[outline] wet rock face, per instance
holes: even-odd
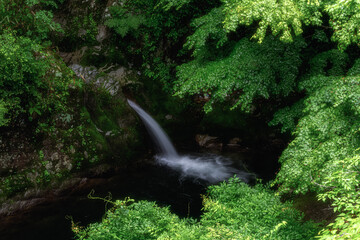
[[[78,77],[83,79],[86,84],[92,84],[96,87],[105,89],[111,96],[114,96],[121,93],[121,86],[125,86],[127,79],[127,74],[128,70],[124,67],[120,66],[106,74],[102,71],[108,70],[116,66],[106,66],[102,68],[98,69],[93,66],[87,66],[85,67],[78,64],[73,64],[69,66],[75,73]]]
[[[29,127],[26,129],[8,129],[5,134],[0,134],[0,144],[1,148],[0,155],[0,207],[5,200],[30,189],[37,189],[47,180],[49,180],[58,174],[70,171],[72,170],[73,166],[72,160],[69,155],[65,150],[64,146],[52,140],[51,136],[44,136],[44,140],[42,141],[39,135],[35,141],[34,129]]]

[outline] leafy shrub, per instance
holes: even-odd
[[[320,239],[355,239],[359,237],[358,233],[360,221],[359,216],[359,202],[360,172],[359,167],[360,161],[359,157],[360,141],[359,133],[360,129],[360,79],[359,72],[360,60],[356,61],[353,67],[348,71],[347,75],[342,76],[346,55],[333,51],[315,57],[315,74],[305,77],[299,86],[307,92],[301,113],[298,122],[293,130],[294,138],[280,158],[282,166],[275,181],[279,186],[280,192],[287,192],[304,193],[308,191],[316,191],[320,200],[331,200],[335,212],[339,214],[336,220],[321,232]],[[280,111],[275,120],[287,118],[288,111]],[[329,69],[327,62],[332,62]],[[286,120],[285,123],[291,120]]]
[[[360,239],[360,197],[359,193],[360,179],[359,169],[360,165],[360,158],[358,154],[352,158],[347,158],[338,162],[338,164],[342,164],[342,168],[338,169],[331,174],[327,176],[325,182],[326,186],[332,186],[328,190],[318,196],[322,200],[331,200],[335,211],[338,215],[334,223],[329,224],[325,229],[321,230],[319,239],[325,240],[326,239]]]
[[[20,112],[30,111],[30,106],[35,104],[42,97],[37,90],[44,87],[44,83],[42,79],[49,67],[44,60],[44,58],[39,58],[34,54],[41,54],[41,47],[30,39],[26,37],[16,37],[11,32],[0,35],[0,57],[3,61],[0,61],[0,97],[7,103],[7,107],[12,113],[13,117],[17,116]]]
[[[313,191],[322,192],[333,186],[325,184],[328,174],[333,174],[342,169],[347,159],[351,159],[358,154],[358,149],[360,146],[359,132],[360,128],[360,79],[358,75],[351,74],[357,67],[356,63],[347,76],[331,76],[317,75],[307,78],[299,85],[309,93],[304,102],[303,116],[300,119],[293,133],[296,136],[283,153],[280,159],[282,167],[277,177],[276,183],[281,185],[280,190],[286,192],[293,191],[296,193],[304,193],[309,190]]]
[[[63,2],[63,0],[50,1],[46,0],[5,0],[0,2],[0,98],[3,102],[3,109],[8,109],[5,117],[12,123],[19,114],[25,114],[30,120],[40,115],[46,115],[46,113],[55,112],[64,108],[69,86],[74,82],[69,71],[64,68],[59,60],[54,57],[54,53],[48,50],[49,42],[46,41],[51,33],[62,31],[59,24],[53,21],[53,16],[51,9],[57,8],[58,4]],[[1,116],[6,113],[2,109]],[[4,125],[4,121],[0,121]]]
[[[183,64],[177,68],[177,74],[178,78],[175,88],[177,95],[182,96],[189,94],[206,93],[210,95],[210,100],[205,107],[205,111],[211,111],[213,102],[219,102],[230,101],[232,108],[239,106],[244,110],[249,111],[254,100],[258,98],[268,98],[275,95],[286,96],[294,90],[295,82],[298,72],[298,68],[301,63],[300,56],[300,52],[305,43],[301,40],[297,41],[293,44],[285,44],[271,37],[265,39],[262,45],[252,42],[245,38],[237,42],[229,51],[229,55],[221,58],[217,52],[210,52],[216,47],[208,45],[199,49],[194,49],[194,52],[201,51],[201,54],[197,53],[194,60],[187,63]],[[202,46],[201,39],[188,38],[201,43],[194,43],[189,46]],[[204,37],[203,34],[196,34],[203,29],[199,28],[194,35]]]
[[[291,203],[281,203],[280,198],[266,187],[262,185],[257,185],[252,188],[247,185],[236,178],[231,178],[228,183],[223,183],[218,186],[211,186],[209,189],[209,197],[204,198],[204,208],[205,212],[202,217],[201,222],[204,226],[222,226],[227,229],[241,234],[242,238],[247,239],[311,239],[316,233],[316,228],[311,222],[301,223],[302,215],[296,210],[292,208]]]
[[[106,240],[111,239],[126,239],[130,240],[151,239],[155,239],[164,231],[169,229],[177,222],[179,222],[179,218],[169,212],[168,208],[160,208],[153,202],[142,201],[134,203],[130,198],[123,201],[115,201],[115,208],[108,211],[104,220],[100,223],[91,224],[86,230],[80,230],[76,232],[78,239],[102,239]],[[76,231],[78,228],[74,227]]]
[[[65,107],[66,98],[69,94],[69,86],[78,86],[78,81],[74,80],[69,69],[65,68],[63,63],[55,58],[52,53],[47,51],[41,46],[29,38],[14,35],[11,31],[0,35],[0,97],[5,103],[5,107],[9,110],[10,120],[14,120],[19,114],[24,113],[31,119],[44,114],[59,111]]]
[[[14,30],[19,35],[26,36],[38,42],[47,39],[51,32],[61,32],[61,28],[59,24],[53,21],[53,14],[48,8],[57,8],[58,4],[57,2],[62,3],[63,0],[54,1],[50,0],[3,0],[0,3],[0,34],[7,30]]]
[[[208,196],[204,198],[204,213],[199,221],[191,219],[181,219],[169,212],[168,208],[160,208],[153,202],[142,201],[128,205],[133,200],[115,201],[115,208],[107,212],[106,216],[101,223],[90,224],[85,230],[73,225],[74,231],[78,239],[184,239],[204,240],[223,239],[310,239],[316,234],[317,228],[312,222],[301,223],[302,215],[292,208],[290,203],[283,203],[268,188],[261,185],[251,188],[236,177],[221,185],[209,187]]]

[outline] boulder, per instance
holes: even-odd
[[[243,141],[239,138],[237,137],[233,137],[235,138],[230,139],[227,145],[226,146],[227,148],[232,149],[240,149],[241,147],[240,143]]]
[[[195,139],[199,146],[202,147],[210,149],[222,150],[223,144],[219,139],[218,137],[210,136],[206,134],[197,134],[195,137]]]

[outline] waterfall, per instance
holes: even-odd
[[[136,104],[130,100],[127,100],[129,104],[137,113],[142,120],[151,136],[153,140],[160,150],[160,154],[154,157],[159,164],[164,165],[181,173],[181,177],[189,177],[196,180],[200,179],[210,183],[216,183],[220,181],[225,180],[235,175],[246,182],[253,177],[253,175],[232,167],[233,163],[231,159],[221,156],[213,154],[208,154],[200,156],[188,155],[179,155],[167,135],[157,122],[147,113]]]
[[[137,113],[142,120],[156,145],[157,145],[163,156],[169,158],[178,158],[179,156],[175,148],[167,135],[157,122],[147,113],[136,104],[132,101],[128,99],[129,100],[127,100],[129,104]]]

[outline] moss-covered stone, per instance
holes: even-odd
[[[87,106],[87,110],[90,121],[88,124],[88,130],[92,136],[91,138],[97,141],[97,145],[101,148],[107,161],[114,161],[118,163],[124,163],[132,157],[135,157],[141,148],[141,139],[134,121],[135,119],[133,114],[127,105],[123,95],[111,96],[110,94],[100,90],[92,89],[87,94],[89,100]]]
[[[125,166],[143,151],[141,134],[139,134],[138,123],[133,112],[127,104],[126,99],[121,91],[121,80],[113,77],[113,81],[106,81],[110,78],[105,73],[99,76],[95,74],[95,82],[89,81],[82,86],[78,85],[71,86],[67,99],[64,103],[64,107],[60,109],[57,113],[50,116],[38,116],[36,120],[37,124],[29,125],[29,121],[19,120],[24,126],[1,128],[5,130],[0,135],[0,145],[4,151],[0,152],[0,203],[8,202],[17,195],[19,200],[23,197],[25,191],[59,187],[64,180],[72,178],[80,172],[85,175],[88,170],[96,166],[106,164],[113,166]],[[58,65],[53,68],[62,69],[62,76],[73,74],[65,65]]]

